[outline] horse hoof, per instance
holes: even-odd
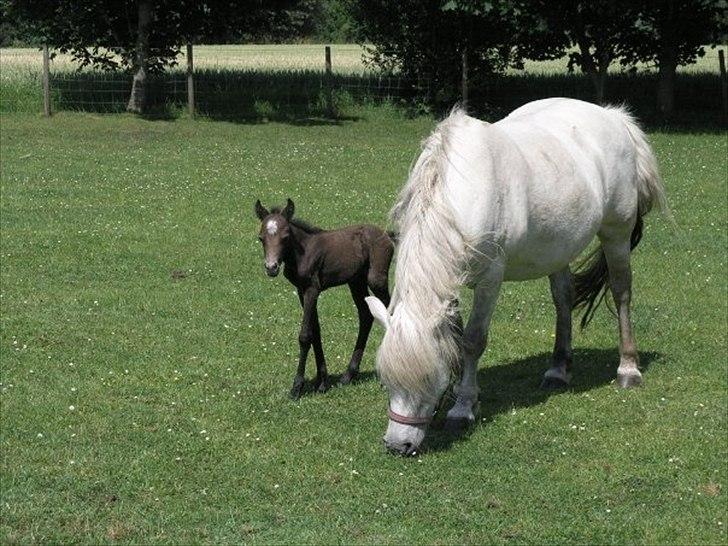
[[[302,385],[297,385],[292,388],[289,394],[289,397],[293,400],[299,400],[301,396],[302,390]]]
[[[464,417],[448,417],[445,421],[443,428],[444,431],[451,434],[456,434],[460,433],[473,425],[475,421],[474,418]]]
[[[560,390],[565,389],[569,387],[569,383],[560,378],[554,377],[545,377],[542,382],[541,388],[545,390]]]
[[[628,372],[621,373],[618,371],[617,377],[617,382],[620,387],[625,388],[630,388],[640,386],[642,383],[642,377],[641,373],[637,370],[631,370]]]
[[[329,388],[328,381],[326,380],[317,380],[314,385],[315,390],[319,393],[326,393]]]

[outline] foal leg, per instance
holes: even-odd
[[[619,351],[620,355],[620,361],[617,373],[617,383],[624,388],[640,385],[642,381],[642,376],[638,368],[639,362],[637,349],[632,330],[630,315],[631,289],[632,274],[630,264],[631,251],[629,236],[612,239],[600,234],[600,238],[608,267],[610,286],[617,309],[620,337]]]
[[[473,308],[463,335],[463,353],[462,376],[455,388],[455,392],[457,396],[455,404],[447,413],[446,427],[456,429],[475,422],[475,407],[478,401],[477,363],[487,344],[487,336],[491,317],[498,297],[501,282],[499,278],[497,281],[486,282],[477,286],[474,291]]]
[[[355,346],[347,370],[342,376],[340,380],[340,384],[345,385],[351,382],[358,374],[360,364],[372,325],[373,319],[365,300],[368,293],[365,282],[361,281],[353,281],[349,285],[352,296],[357,309],[359,322],[359,330]]]
[[[325,393],[328,389],[328,374],[322,344],[321,332],[317,309],[314,309],[314,315],[312,320],[313,324],[313,336],[312,341],[316,363],[317,371],[313,387],[320,393]]]
[[[379,250],[370,257],[370,265],[367,274],[366,282],[374,295],[381,300],[385,307],[389,307],[390,301],[390,295],[388,287],[388,273],[394,247],[388,246]]]
[[[307,356],[314,338],[315,327],[314,326],[314,317],[317,328],[318,324],[316,306],[319,293],[316,289],[309,287],[305,289],[299,289],[299,297],[303,310],[303,315],[301,327],[299,335],[299,361],[297,371],[292,388],[290,392],[290,396],[293,400],[300,398],[305,378],[305,369]],[[319,344],[320,342],[320,333],[319,335]]]
[[[567,267],[549,276],[550,286],[553,301],[556,311],[556,328],[555,341],[552,360],[552,366],[545,372],[542,384],[542,388],[561,388],[569,385],[571,378],[570,371],[573,357],[571,340],[572,336],[572,306],[574,295],[574,290],[571,272]]]

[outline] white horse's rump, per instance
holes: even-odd
[[[557,337],[553,367],[547,373],[547,381],[567,381],[571,354],[571,307],[575,300],[568,266],[597,235],[602,243],[598,261],[606,279],[606,265],[620,318],[620,383],[627,385],[638,382],[637,355],[629,324],[630,270],[629,265],[630,237],[642,228],[638,219],[654,205],[663,208],[666,200],[653,154],[640,128],[624,109],[560,98],[530,102],[492,126],[468,116],[457,108],[430,135],[391,214],[400,232],[394,294],[387,316],[382,316],[381,306],[371,305],[373,313],[388,327],[377,355],[377,366],[381,379],[390,388],[390,408],[393,413],[385,440],[395,451],[412,452],[424,438],[425,428],[396,421],[396,415],[421,416],[430,414],[450,381],[452,367],[462,360],[462,378],[457,388],[458,400],[448,416],[453,419],[473,419],[472,408],[477,399],[476,363],[484,348],[490,318],[501,282],[549,277],[557,310]],[[464,283],[475,289],[474,307],[461,343],[455,327],[457,294]]]

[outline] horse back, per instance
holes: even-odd
[[[322,232],[311,238],[306,251],[317,270],[316,274],[321,284],[321,288],[326,288],[350,282],[360,276],[366,276],[370,263],[375,262],[380,264],[386,262],[387,270],[394,250],[393,244],[387,233],[375,226],[366,224],[361,224],[328,231]]]

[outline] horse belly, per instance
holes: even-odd
[[[583,201],[571,202],[567,199],[556,208],[548,207],[548,211],[557,210],[557,214],[547,218],[542,214],[530,214],[525,228],[515,239],[508,242],[505,251],[505,259],[504,280],[528,280],[547,276],[568,266],[589,244],[595,237],[602,220],[602,209],[598,202],[587,204]]]
[[[504,281],[519,281],[536,279],[547,276],[564,268],[578,256],[589,243],[594,236],[596,231],[578,242],[565,245],[556,241],[550,243],[541,243],[537,251],[523,253],[508,257],[505,266]]]

